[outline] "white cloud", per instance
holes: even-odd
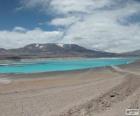
[[[39,7],[43,9],[43,10],[48,12],[48,9],[50,9],[56,13],[65,14],[73,12],[78,12],[89,13],[91,9],[99,8],[102,7],[107,4],[110,0],[79,0],[81,1],[77,0],[22,0],[21,2],[23,5],[24,6],[28,8]]]
[[[140,3],[139,3],[135,0],[125,0],[127,1],[121,0],[24,0],[23,5],[23,7],[29,8],[33,8],[36,7],[43,11],[47,13],[51,13],[57,16],[49,23],[52,25],[59,26],[57,27],[62,26],[67,27],[62,31],[64,32],[64,36],[62,36],[62,32],[45,32],[41,30],[36,30],[28,31],[24,33],[18,32],[16,32],[23,29],[18,28],[16,29],[12,32],[4,32],[10,34],[2,38],[8,38],[12,37],[12,33],[15,36],[13,39],[7,39],[8,40],[14,40],[16,37],[15,41],[16,40],[23,40],[19,42],[21,46],[23,44],[21,43],[42,42],[57,41],[56,36],[58,36],[59,40],[59,42],[64,43],[75,43],[91,49],[97,49],[109,51],[114,52],[124,52],[132,50],[140,49],[140,26],[138,23],[134,24],[126,25],[125,26],[126,19],[125,17],[132,15],[135,13],[140,12]],[[0,38],[3,32],[0,32]],[[24,38],[30,38],[29,40],[27,39],[24,40]],[[50,36],[48,38],[48,35],[52,35]],[[45,38],[45,35],[47,39],[43,39]]]
[[[50,24],[58,26],[69,26],[78,21],[78,18],[73,16],[72,17],[58,18],[52,20]]]
[[[12,30],[15,32],[23,32],[24,33],[28,31],[28,30],[22,27],[16,26],[18,27],[16,27]]]
[[[128,5],[120,9],[115,10],[99,11],[94,12],[94,13],[87,16],[86,17],[83,21],[79,21],[73,25],[67,30],[62,42],[67,43],[75,43],[83,46],[88,48],[104,50],[114,52],[124,52],[133,50],[140,49],[140,34],[139,29],[140,31],[140,25],[138,24],[127,25],[122,25],[117,22],[117,20],[121,19],[126,16],[134,13],[137,12],[138,6],[140,7],[140,5],[136,4],[128,4]]]
[[[59,39],[60,39],[63,34],[63,33],[58,31],[54,31],[48,32],[50,31],[44,31],[38,28],[33,30],[24,31],[24,33],[23,33],[22,29],[27,30],[21,27],[17,27],[15,28],[11,31],[0,31],[0,40],[1,40],[0,44],[0,48],[8,48],[6,49],[13,48],[17,48],[22,47],[28,44],[35,43],[48,43],[48,42],[50,43],[55,42]]]
[[[94,4],[92,0],[79,0],[81,1],[77,0],[62,0],[64,1],[60,0],[52,0],[51,4],[50,5],[52,6],[53,10],[57,11],[58,13],[62,13],[66,14],[72,12],[89,12],[88,8]]]

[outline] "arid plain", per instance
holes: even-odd
[[[47,73],[32,74],[16,75],[17,74],[0,75],[0,116],[125,116],[125,111],[127,108],[138,109],[140,108],[140,62],[130,64],[126,65],[122,65],[118,67],[108,67],[84,70],[63,72]]]

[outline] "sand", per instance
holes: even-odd
[[[133,64],[118,66],[120,67],[108,67],[93,69],[84,70],[76,71],[60,72],[50,73],[30,74],[18,75],[14,74],[4,75],[0,75],[0,116],[125,116],[125,111],[127,108],[134,109],[140,109],[140,63],[138,62]]]

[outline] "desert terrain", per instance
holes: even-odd
[[[140,109],[140,62],[136,62],[131,64],[111,67],[107,67],[92,69],[83,70],[75,71],[59,72],[51,73],[25,74],[1,74],[0,77],[0,116],[125,116],[125,111],[127,108],[132,109]]]

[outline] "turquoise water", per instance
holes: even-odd
[[[131,58],[103,58],[101,59],[97,58],[95,59],[54,59],[42,61],[22,62],[17,62],[13,64],[4,64],[0,66],[0,73],[35,73],[44,72],[61,71],[65,71],[74,70],[85,69],[99,67],[109,66],[116,65],[127,64],[132,62],[136,60],[137,59]]]

